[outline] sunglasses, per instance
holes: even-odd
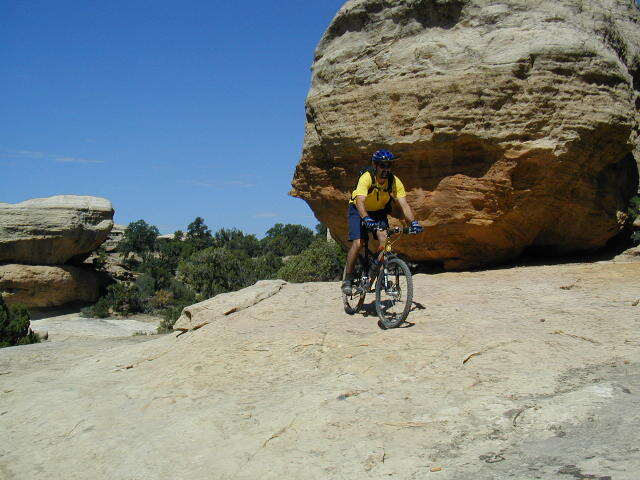
[[[383,169],[390,169],[392,166],[393,165],[392,162],[381,162],[377,164]]]

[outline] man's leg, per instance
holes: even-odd
[[[350,248],[347,254],[346,267],[346,275],[352,274],[358,254],[361,249],[363,244],[362,239],[356,239],[351,242]]]
[[[358,255],[363,243],[362,239],[356,239],[351,242],[351,245],[347,255],[345,274],[345,277],[342,286],[342,290],[345,294],[350,295],[352,286],[353,272]]]
[[[376,233],[376,238],[378,241],[378,253],[381,248],[386,244],[387,234],[386,230],[378,230],[374,233]],[[384,229],[389,229],[388,219],[386,215],[376,219]]]
[[[379,249],[382,248],[385,244],[387,237],[387,232],[382,230],[378,230],[380,231],[376,231],[376,235],[379,245]]]

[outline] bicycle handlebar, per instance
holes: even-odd
[[[395,228],[390,228],[386,230],[389,235],[397,234],[403,232],[401,233],[408,234],[410,231],[411,230],[407,227],[393,227]]]
[[[392,235],[400,233],[408,234],[411,230],[407,227],[392,227],[388,228],[377,228],[372,231],[386,231],[388,235]]]
[[[408,227],[398,227],[382,228],[378,225],[377,227],[372,229],[368,229],[370,232],[383,231],[387,232],[388,235],[394,235],[400,233],[409,234],[410,232],[410,228]]]

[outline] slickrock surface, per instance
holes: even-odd
[[[640,423],[640,263],[594,263],[516,267],[497,270],[415,276],[415,308],[409,316],[413,326],[382,332],[373,315],[346,316],[342,309],[338,283],[286,284],[278,293],[254,305],[180,337],[172,335],[134,345],[132,338],[121,345],[109,338],[103,343],[72,340],[0,349],[0,477],[10,480],[69,479],[299,479],[415,479],[588,478],[637,479],[640,463],[637,440]]]
[[[69,265],[45,266],[6,264],[0,264],[0,291],[6,303],[11,304],[22,303],[29,307],[47,307],[63,305],[74,301],[94,302],[98,299],[100,285],[104,280],[101,275],[93,271]]]
[[[159,322],[158,318],[145,315],[135,315],[131,318],[120,318],[116,317],[104,318],[85,318],[77,313],[70,313],[31,321],[30,329],[43,336],[46,332],[49,341],[66,341],[74,337],[92,338],[96,337],[101,338],[124,337],[135,335],[156,335]]]
[[[638,120],[636,104],[640,69],[640,13],[632,0],[428,0],[412,1],[350,0],[341,8],[316,48],[311,88],[306,101],[306,131],[302,157],[294,175],[292,194],[305,200],[338,240],[346,241],[346,202],[361,168],[367,165],[373,151],[385,147],[402,156],[396,171],[407,187],[410,204],[426,228],[423,235],[403,240],[398,249],[413,259],[443,262],[446,269],[458,269],[515,259],[529,245],[562,252],[599,248],[620,230],[626,219],[626,204],[639,185],[636,161]]]
[[[56,265],[65,263],[74,257],[88,254],[104,242],[113,226],[114,211],[109,200],[97,197],[69,195],[60,195],[46,198],[34,199],[15,204],[0,203],[0,262],[37,265]]]

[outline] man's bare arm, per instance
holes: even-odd
[[[364,195],[357,195],[355,201],[356,207],[362,219],[363,218],[369,215],[365,207],[365,202],[366,196]]]
[[[402,210],[404,217],[410,222],[414,221],[414,216],[411,208],[406,199],[406,197],[402,197],[396,199]]]

